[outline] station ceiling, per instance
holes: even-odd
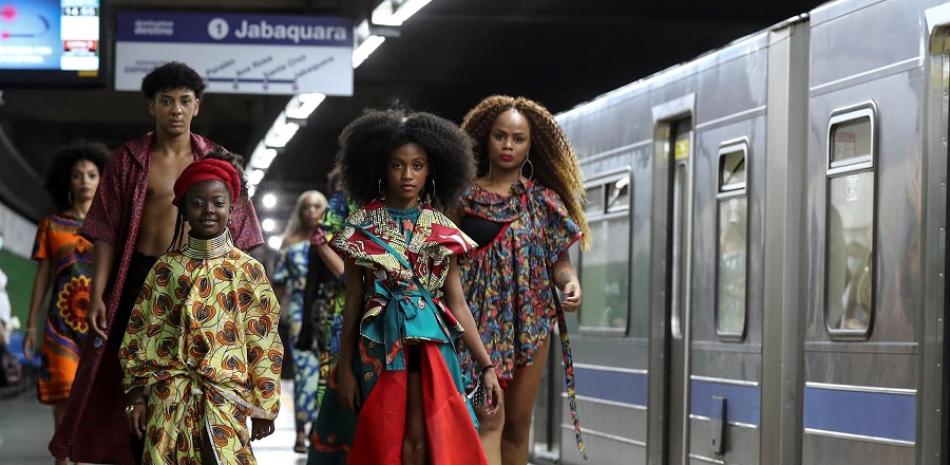
[[[553,112],[562,111],[621,86],[808,10],[823,2],[813,0],[759,1],[747,0],[676,0],[668,1],[608,0],[434,0],[402,26],[399,38],[388,40],[355,72],[353,97],[327,97],[275,161],[257,192],[277,192],[281,201],[275,211],[261,211],[261,216],[287,217],[297,193],[308,188],[323,189],[341,129],[364,109],[386,107],[397,100],[415,109],[433,112],[457,121],[484,96],[498,93],[527,96],[546,105]],[[56,147],[78,138],[101,140],[112,148],[152,128],[144,97],[135,93],[106,90],[34,89],[4,90],[0,107],[0,126],[38,174],[44,172]],[[288,97],[221,94],[208,94],[193,129],[240,153],[248,155],[286,104]],[[226,10],[274,13],[343,15],[359,21],[367,17],[378,0],[105,0],[105,14],[123,9]]]

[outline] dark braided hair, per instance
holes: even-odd
[[[591,236],[581,202],[586,196],[582,175],[577,158],[565,134],[551,113],[544,107],[535,101],[522,97],[517,98],[501,95],[496,95],[485,98],[466,115],[461,126],[475,141],[474,153],[478,166],[479,177],[487,175],[490,163],[488,157],[487,142],[489,133],[499,115],[508,110],[514,109],[528,120],[530,127],[530,146],[529,159],[533,161],[533,175],[540,184],[557,192],[567,209],[569,215],[580,227],[583,233],[581,244],[584,249],[589,248]]]
[[[426,153],[430,170],[422,195],[430,196],[435,207],[440,209],[454,208],[460,195],[471,183],[475,173],[471,139],[453,123],[430,113],[420,112],[408,114],[397,110],[367,110],[364,114],[349,124],[340,135],[343,186],[354,201],[363,204],[380,197],[380,188],[384,194],[387,188],[385,170],[387,160],[394,150],[408,143],[418,143]]]
[[[63,210],[67,210],[72,207],[70,199],[72,169],[77,162],[88,161],[94,164],[98,169],[101,178],[110,154],[108,148],[102,143],[79,140],[59,149],[53,159],[47,174],[45,186],[57,208]]]
[[[246,178],[243,166],[244,159],[241,155],[235,154],[220,146],[217,146],[206,154],[205,158],[212,158],[228,162],[236,169],[241,181],[241,192],[235,196],[239,200],[248,200],[247,193]],[[175,233],[166,253],[179,249],[183,244],[185,233],[184,228],[186,221],[183,207],[178,209],[176,220]],[[232,203],[232,210],[234,206]]]

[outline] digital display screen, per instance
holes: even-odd
[[[0,73],[6,75],[0,81],[7,81],[23,72],[31,76],[54,75],[58,73],[80,77],[95,77],[99,74],[101,57],[100,40],[100,0],[0,0]]]

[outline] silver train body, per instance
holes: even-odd
[[[948,425],[947,314],[947,172],[950,87],[950,3],[919,0],[844,0],[828,4],[702,56],[599,97],[558,116],[580,158],[588,189],[587,213],[593,233],[593,249],[572,252],[586,293],[582,310],[569,316],[577,383],[577,397],[589,458],[585,463],[575,448],[558,354],[552,354],[533,420],[531,453],[534,463],[595,464],[947,464]]]

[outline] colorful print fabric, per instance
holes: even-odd
[[[491,243],[481,245],[471,258],[461,263],[461,281],[485,346],[491,356],[498,378],[504,385],[513,379],[516,368],[531,364],[540,344],[550,335],[557,323],[561,342],[567,392],[579,450],[583,449],[576,409],[573,365],[567,328],[558,301],[553,275],[554,265],[582,235],[580,228],[570,217],[559,195],[553,190],[529,181],[513,185],[510,196],[501,196],[474,185],[463,195],[462,208],[463,213],[503,224],[503,229]],[[474,379],[478,368],[465,348],[459,346],[462,368]]]
[[[49,260],[52,276],[52,294],[45,324],[44,337],[40,351],[41,359],[41,369],[38,381],[38,397],[41,403],[50,404],[68,400],[78,366],[80,350],[88,332],[86,316],[89,304],[92,255],[92,244],[77,233],[83,221],[63,215],[51,215],[42,220],[38,227],[32,255],[33,260]]]
[[[274,284],[285,284],[290,289],[290,298],[287,311],[290,318],[289,345],[295,348],[303,326],[304,310],[304,298],[308,265],[309,241],[301,241],[290,245],[282,251],[272,278]],[[292,350],[292,361],[294,365],[294,406],[296,431],[305,431],[305,426],[316,419],[318,386],[320,371],[319,360],[313,352],[308,350]]]
[[[406,352],[414,349],[420,353],[430,462],[436,465],[454,463],[445,458],[454,453],[473,457],[472,463],[485,463],[475,427],[474,413],[464,394],[464,387],[453,343],[462,332],[462,327],[440,297],[452,255],[467,255],[476,245],[445,216],[428,206],[423,206],[415,222],[396,221],[378,199],[347,217],[346,225],[333,241],[334,248],[371,272],[375,281],[370,285],[359,325],[358,355],[352,368],[360,384],[363,402],[358,418],[340,406],[336,383],[336,371],[331,375],[326,395],[313,431],[309,464],[398,464],[405,424],[405,407],[387,409],[387,405],[405,405]],[[452,435],[452,441],[444,440],[444,435]],[[405,220],[415,215],[399,215]]]
[[[283,350],[277,331],[280,307],[261,264],[233,246],[225,255],[210,259],[193,259],[177,251],[161,257],[149,273],[131,316],[119,353],[124,375],[123,386],[126,391],[140,387],[149,387],[144,465],[201,463],[200,440],[205,430],[210,437],[218,465],[244,465],[256,463],[250,445],[246,417],[274,419],[279,411],[280,384]]]

